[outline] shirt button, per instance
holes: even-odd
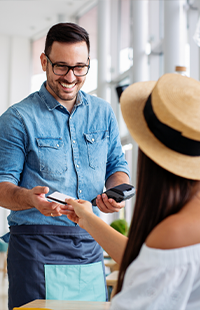
[[[77,163],[76,167],[79,168],[79,165]]]
[[[61,109],[63,109],[63,106],[60,106]]]
[[[94,138],[92,138],[92,142],[94,142]]]
[[[73,143],[75,143],[75,140],[73,140]]]
[[[81,191],[83,190],[79,190],[79,193],[83,192]]]
[[[57,144],[57,147],[59,147],[59,144]]]

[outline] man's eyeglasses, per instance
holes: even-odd
[[[72,70],[74,75],[78,77],[81,77],[87,75],[88,72],[90,67],[90,60],[88,57],[89,63],[88,65],[84,65],[70,66],[58,63],[52,63],[52,62],[47,55],[45,55],[50,64],[51,64],[52,68],[54,74],[60,76],[65,76],[71,70]]]

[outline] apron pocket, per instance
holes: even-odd
[[[94,263],[83,265],[44,265],[45,271],[45,279],[46,295],[46,299],[57,300],[68,300],[91,301],[106,301],[106,297],[104,277],[102,265],[102,261]]]

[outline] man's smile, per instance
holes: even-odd
[[[75,83],[71,84],[67,84],[62,82],[63,83],[60,83],[62,87],[69,89],[73,88],[76,84]]]

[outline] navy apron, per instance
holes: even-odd
[[[107,301],[107,294],[103,256],[102,248],[99,245],[86,231],[78,226],[31,225],[23,225],[19,226],[10,226],[10,237],[8,251],[8,273],[9,287],[8,302],[9,310],[27,303],[36,299],[67,300],[100,301]]]

